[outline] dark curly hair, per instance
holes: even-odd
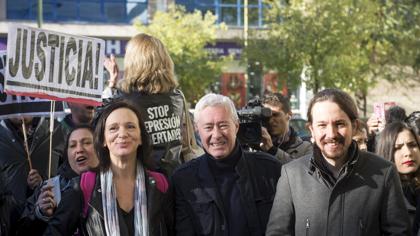
[[[415,111],[411,113],[405,120],[408,125],[413,128],[413,129],[419,137],[420,135],[420,111]]]
[[[274,106],[281,106],[283,111],[283,112],[287,113],[291,112],[291,108],[290,106],[289,99],[281,94],[279,93],[268,93],[263,96],[262,101],[263,104],[268,104]]]

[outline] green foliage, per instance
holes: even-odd
[[[308,87],[316,91],[323,87],[336,87],[366,95],[368,88],[374,84],[380,78],[386,78],[393,81],[404,79],[396,70],[407,71],[407,66],[417,72],[420,67],[420,3],[414,1],[330,0],[291,0],[287,2],[266,0],[270,7],[267,16],[267,22],[266,30],[254,33],[245,54],[249,60],[257,60],[263,62],[267,70],[275,70],[283,74],[288,74],[289,84],[296,85],[300,83],[300,75],[303,70],[306,75]]]
[[[136,28],[140,31],[154,36],[160,39],[166,46],[175,64],[175,70],[181,89],[188,100],[194,102],[203,95],[210,84],[218,79],[221,73],[221,69],[224,62],[229,59],[223,58],[219,59],[211,58],[209,54],[204,48],[207,44],[215,43],[216,37],[216,31],[219,29],[226,29],[225,24],[216,25],[216,17],[210,12],[203,14],[197,10],[192,13],[187,13],[184,7],[173,5],[165,12],[156,12],[153,19],[149,25],[143,25],[139,22],[135,23]]]

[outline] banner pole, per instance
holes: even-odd
[[[24,145],[27,156],[27,158],[29,165],[31,171],[32,169],[32,165],[30,155],[29,153],[28,142],[27,138],[26,127],[23,116],[21,116],[22,123],[22,127],[24,138]]]
[[[48,172],[48,179],[51,178],[51,168],[52,162],[51,164],[52,154],[52,139],[54,127],[54,118],[55,106],[55,102],[53,99],[51,102],[50,119],[50,129],[49,127],[50,134],[50,138],[49,155]]]

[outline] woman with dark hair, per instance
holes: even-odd
[[[413,224],[415,216],[417,196],[419,195],[420,179],[420,171],[419,167],[420,163],[420,145],[414,130],[405,123],[399,121],[395,121],[386,125],[381,133],[379,141],[377,145],[377,154],[394,163],[399,174],[402,185],[407,207],[409,212],[410,218]]]
[[[57,218],[60,219],[63,212],[57,211],[57,205],[68,204],[69,207],[72,207],[72,202],[63,200],[54,194],[66,196],[65,192],[73,188],[73,183],[72,179],[87,171],[97,168],[99,162],[94,149],[93,138],[93,129],[88,125],[77,125],[68,133],[66,141],[64,156],[63,158],[64,162],[60,167],[58,171],[59,175],[45,182],[42,186],[35,190],[34,194],[26,202],[24,212],[19,222],[18,235],[40,235],[46,232],[50,232],[50,228],[58,227],[61,232],[66,230],[67,223],[71,225],[71,221],[61,225],[57,225]],[[58,192],[54,190],[53,180],[57,181],[59,189]],[[67,232],[69,235],[75,232]],[[73,222],[76,223],[77,219]]]
[[[168,182],[162,174],[146,170],[150,159],[150,141],[140,114],[136,108],[127,101],[119,100],[112,103],[104,109],[98,120],[95,132],[95,146],[100,162],[100,168],[96,175],[96,179],[91,197],[85,200],[89,202],[84,225],[84,232],[88,235],[167,235],[171,233],[173,215],[169,196],[167,192]],[[86,192],[82,185],[82,190]]]

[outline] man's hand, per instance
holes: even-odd
[[[118,78],[119,69],[114,55],[112,53],[110,57],[111,58],[105,58],[104,65],[104,66],[108,72],[109,72],[110,76],[108,83],[108,85],[110,88],[114,88],[117,82]]]
[[[28,175],[27,179],[27,183],[30,188],[31,189],[33,190],[34,189],[41,184],[42,180],[42,178],[36,169],[31,169]]]
[[[273,147],[273,143],[270,135],[265,127],[262,127],[261,134],[262,132],[262,143],[260,144],[260,148],[264,151],[266,152],[267,151],[271,148]]]
[[[55,201],[54,202],[53,186],[47,184],[42,187],[42,188],[36,204],[42,214],[47,217],[51,217],[57,205]]]

